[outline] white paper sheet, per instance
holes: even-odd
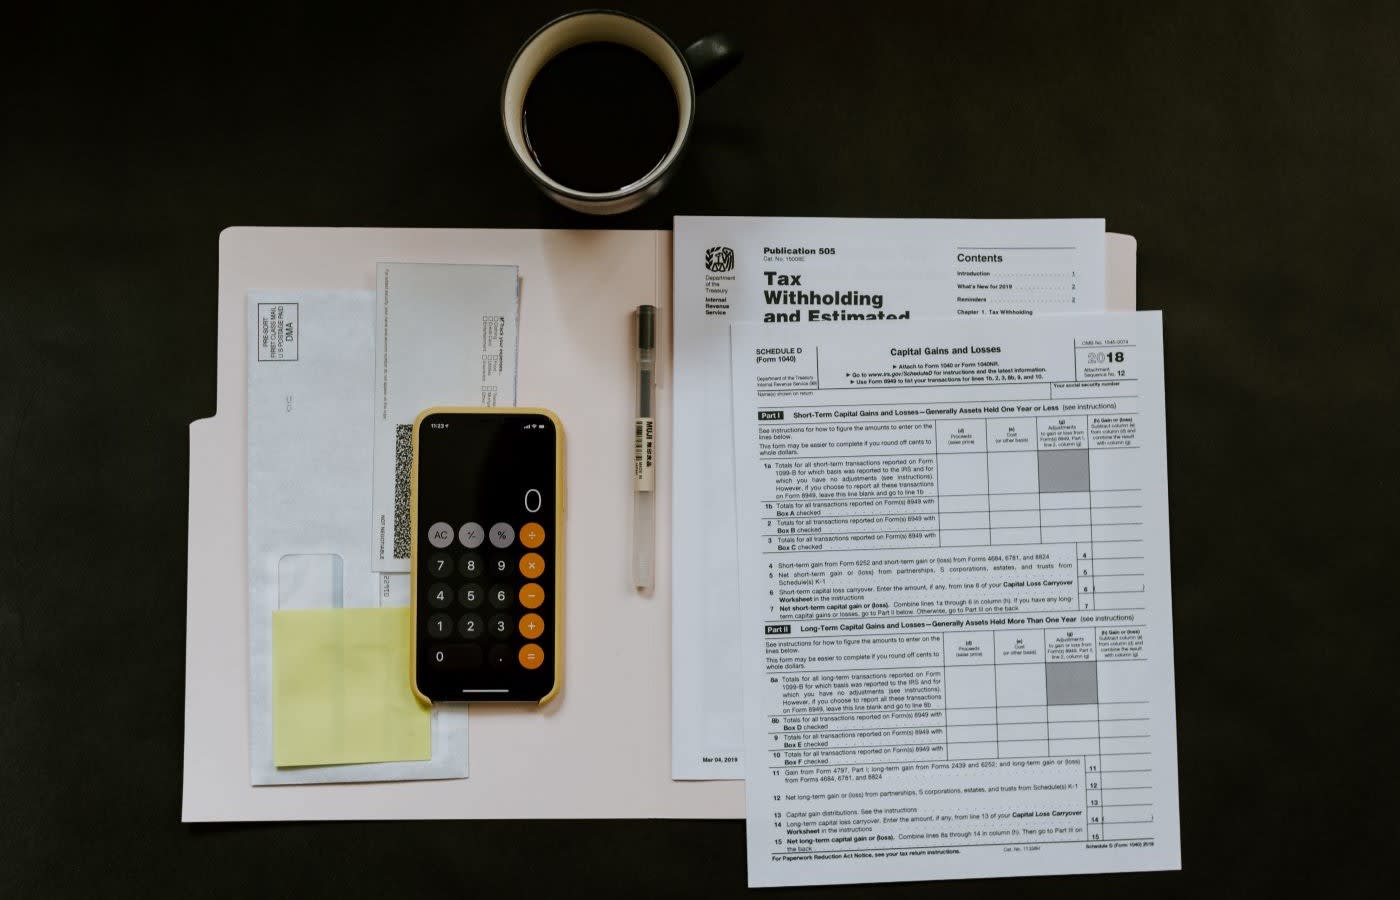
[[[986,318],[928,321],[853,335],[822,327],[734,325],[732,359],[743,663],[749,883],[758,886],[1168,869],[1180,867],[1160,313],[1119,313],[1016,320]]]
[[[376,572],[408,573],[409,474],[411,461],[411,426],[419,412],[434,405],[479,406],[514,406],[516,397],[518,333],[518,271],[514,265],[460,265],[433,263],[380,262],[376,270],[374,412],[374,503],[371,521],[371,556]],[[379,587],[392,597],[407,583],[385,577]]]
[[[362,526],[369,514],[372,464],[373,292],[252,292],[247,299],[248,442],[248,514],[249,736],[252,784],[267,785],[461,778],[468,772],[466,707],[433,709],[431,761],[277,768],[273,760],[272,659],[272,613],[279,608],[294,609],[395,605],[382,602],[379,580],[372,571]]]
[[[676,420],[673,435],[675,478],[673,547],[672,775],[677,779],[743,778],[739,654],[733,635],[738,616],[729,373],[729,325],[779,315],[811,320],[854,340],[875,330],[899,330],[911,325],[899,316],[1020,317],[1052,312],[1105,308],[1105,240],[1103,220],[935,220],[676,217],[675,221],[674,316]]]

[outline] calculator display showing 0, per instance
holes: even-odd
[[[545,703],[557,693],[559,684],[561,552],[562,434],[557,418],[546,410],[435,408],[422,413],[415,424],[412,499],[413,684],[418,695],[429,701],[523,701]]]

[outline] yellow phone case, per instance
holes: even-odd
[[[553,422],[556,436],[555,463],[555,518],[557,534],[554,543],[554,563],[558,573],[554,586],[553,668],[554,682],[551,690],[537,702],[542,706],[557,697],[561,690],[563,673],[564,557],[566,542],[563,538],[566,506],[565,501],[565,438],[561,421],[553,411],[537,407],[472,407],[436,406],[421,411],[413,423],[413,452],[410,483],[411,566],[410,573],[412,622],[418,622],[418,504],[419,430],[425,417],[435,414],[532,414],[545,416]],[[410,682],[414,693],[425,703],[433,702],[419,690],[417,682],[417,624],[410,629]]]

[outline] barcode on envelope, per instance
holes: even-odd
[[[410,555],[410,485],[413,447],[413,425],[395,425],[395,448],[393,514],[394,526],[393,559],[407,559]]]

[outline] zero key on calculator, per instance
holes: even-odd
[[[426,701],[519,702],[547,703],[560,688],[560,577],[563,476],[562,428],[553,413],[538,409],[436,407],[422,412],[415,423],[410,501],[413,614],[412,681],[415,692]]]

